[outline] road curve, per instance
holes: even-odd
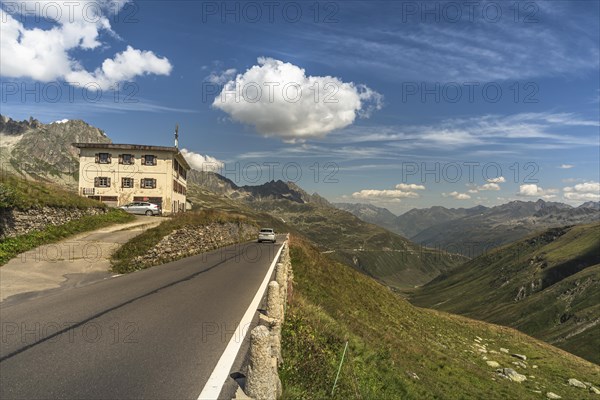
[[[232,336],[241,337],[236,328],[260,286],[281,244],[244,243],[85,286],[50,292],[46,295],[15,302],[0,303],[0,316],[2,336],[0,351],[0,399],[196,399],[201,391]]]

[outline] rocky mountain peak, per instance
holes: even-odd
[[[4,115],[0,115],[0,134],[13,135],[20,135],[31,129],[39,128],[43,124],[38,121],[32,117],[28,118],[30,120],[16,121],[9,117]]]

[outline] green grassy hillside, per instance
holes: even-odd
[[[310,203],[297,203],[284,200],[270,200],[250,203],[256,209],[277,217],[319,246],[321,251],[394,288],[409,288],[426,283],[441,274],[448,272],[467,260],[463,256],[451,254],[420,246],[400,236],[375,225],[364,222],[349,212],[328,206]]]
[[[443,310],[513,327],[600,364],[600,224],[596,224],[551,229],[467,262],[446,277],[441,277],[419,289],[412,295],[411,300],[414,304]]]
[[[284,363],[281,374],[286,399],[543,399],[550,391],[566,399],[597,398],[589,390],[568,386],[568,379],[574,378],[600,386],[600,367],[514,330],[437,311],[414,307],[388,288],[325,255],[305,241],[293,236],[290,243],[295,282],[292,302],[289,306],[283,330],[283,349]],[[496,371],[500,368],[512,368],[528,378],[520,383],[501,377]],[[346,340],[348,349],[333,397],[331,392]],[[512,353],[526,355],[526,362],[513,357]],[[494,360],[500,367],[487,365]],[[513,364],[520,361],[521,367]]]

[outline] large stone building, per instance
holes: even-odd
[[[171,214],[186,211],[186,195],[187,187],[186,178],[190,167],[177,147],[122,144],[90,143],[74,143],[73,146],[79,148],[79,191],[80,195],[99,200],[111,206],[120,206],[128,203],[142,201],[151,202],[160,206],[164,214]]]

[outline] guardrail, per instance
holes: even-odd
[[[282,395],[282,387],[278,372],[278,367],[283,361],[281,353],[281,331],[285,316],[286,305],[293,292],[293,274],[289,249],[289,234],[284,243],[275,271],[275,279],[269,282],[267,292],[267,302],[266,315],[261,315],[258,326],[254,328],[251,332],[248,368],[246,379],[245,391],[247,395],[256,400],[275,400]]]

